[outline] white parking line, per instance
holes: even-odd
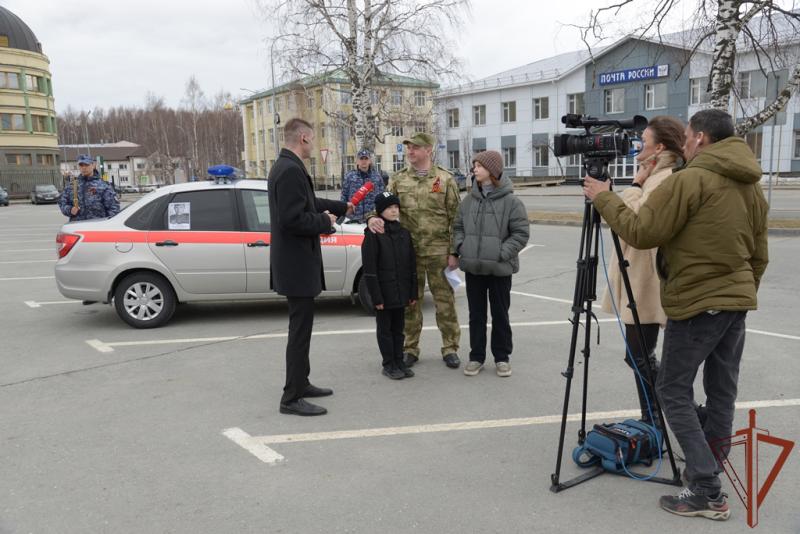
[[[34,301],[30,300],[28,301],[24,301],[24,303],[31,308],[38,308],[44,305],[72,304],[81,304],[83,301],[76,300],[54,301]]]
[[[238,428],[226,429],[223,434],[253,454],[261,461],[271,465],[285,461],[285,457],[272,449],[267,445],[348,439],[396,436],[402,435],[515,427],[560,423],[562,416],[557,414],[536,417],[470,421],[463,422],[363,429],[326,432],[257,436],[251,436]],[[779,399],[775,400],[747,401],[736,403],[736,410],[764,408],[800,406],[800,399]],[[617,411],[591,412],[586,414],[586,421],[617,419],[639,416],[641,410],[621,410]],[[581,413],[573,413],[567,415],[567,420],[572,422],[581,420]]]
[[[53,279],[56,277],[52,276],[42,276],[38,277],[18,277],[4,278],[0,278],[0,281],[19,281],[36,280]]]
[[[234,427],[223,431],[223,434],[235,443],[254,455],[263,462],[272,465],[274,465],[282,462],[286,459],[280,454],[265,445],[256,438],[254,438],[239,428]]]
[[[564,299],[557,298],[551,297],[535,294],[516,291],[511,291],[511,294],[528,297],[557,302],[563,303],[572,304],[572,301]]]
[[[48,239],[43,236],[36,236],[42,239],[37,239],[33,238],[29,239],[18,240],[0,241],[0,245],[14,244],[27,243],[55,243],[55,239],[52,237]]]
[[[19,264],[36,263],[40,263],[55,262],[59,260],[53,259],[47,259],[45,260],[31,260],[9,261],[0,261],[0,264]]]
[[[545,247],[545,245],[539,244],[529,244],[522,249],[519,254],[523,254],[524,253],[530,249],[536,247]]]
[[[4,250],[1,252],[36,252],[43,251],[54,252],[55,250],[55,241],[53,247],[34,249],[14,249]]]
[[[795,340],[800,340],[800,336],[796,336],[790,335],[771,332],[754,329],[746,329],[746,332],[762,335],[781,338]]]
[[[244,336],[226,336],[195,338],[161,339],[133,341],[105,342],[98,339],[85,340],[87,344],[100,352],[113,352],[115,347],[124,347],[169,344],[209,343],[239,340],[243,341],[282,338],[289,337],[287,332],[280,333],[248,335]],[[366,334],[374,333],[376,328],[312,332],[312,336],[324,336]],[[511,323],[511,327],[530,327],[564,325],[571,324],[566,320],[551,321],[523,322]],[[438,330],[438,326],[426,326],[421,329],[427,331]],[[609,322],[616,321],[616,319],[600,319],[599,322]],[[463,329],[468,329],[468,325],[459,325]]]

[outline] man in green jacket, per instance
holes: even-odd
[[[746,312],[757,308],[756,292],[768,262],[767,243],[767,204],[759,184],[762,173],[760,166],[743,140],[735,136],[733,121],[726,112],[711,109],[695,113],[687,126],[684,153],[688,165],[669,177],[653,192],[637,214],[625,206],[620,198],[609,191],[609,182],[586,178],[583,191],[613,230],[628,243],[639,249],[659,247],[657,266],[661,280],[661,301],[668,318],[664,339],[662,359],[656,387],[667,420],[685,454],[687,487],[678,495],[661,497],[660,504],[666,511],[685,516],[701,516],[719,520],[727,519],[730,513],[718,474],[722,472],[708,442],[731,436],[740,362],[744,345]],[[693,382],[702,364],[707,402],[707,418],[702,426],[693,399]]]

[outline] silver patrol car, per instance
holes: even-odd
[[[57,236],[58,259],[54,271],[59,292],[68,298],[113,304],[120,317],[131,326],[138,328],[158,327],[169,321],[178,302],[221,300],[248,300],[282,298],[271,290],[269,269],[270,221],[266,181],[243,180],[232,183],[194,182],[163,187],[139,199],[113,218],[66,223]],[[366,311],[372,309],[365,290],[361,291],[361,245],[365,226],[361,224],[337,224],[335,233],[321,237],[326,290],[321,296],[359,298]]]

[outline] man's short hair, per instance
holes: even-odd
[[[288,121],[284,127],[284,136],[287,144],[296,144],[300,142],[300,136],[306,130],[314,131],[312,125],[307,121],[300,118],[293,118]]]
[[[721,110],[715,109],[700,110],[692,116],[689,122],[690,126],[695,133],[703,132],[708,136],[711,143],[714,143],[735,135],[735,130],[732,118],[729,114]]]

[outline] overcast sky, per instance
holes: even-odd
[[[247,95],[240,88],[256,90],[269,87],[269,53],[264,41],[276,31],[260,14],[255,0],[199,1],[195,0],[5,0],[2,5],[24,20],[36,34],[50,60],[57,110],[62,111],[68,106],[79,109],[143,104],[148,91],[165,98],[167,105],[179,106],[187,79],[195,74],[206,94],[211,95],[223,89],[237,95]],[[598,5],[596,0],[535,1],[531,0],[474,0],[472,14],[463,28],[453,36],[459,43],[460,56],[465,60],[467,73],[474,80],[539,59],[581,48],[577,31],[564,25],[584,21],[589,9]]]

